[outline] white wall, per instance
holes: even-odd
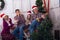
[[[54,8],[59,7],[59,0],[50,0],[50,8]]]
[[[50,13],[49,13],[51,18],[54,25],[53,29],[55,30],[58,29],[60,30],[60,9],[59,4],[59,0],[50,0]]]

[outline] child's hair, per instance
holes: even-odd
[[[20,11],[19,9],[16,9],[15,12]]]
[[[5,16],[10,17],[8,15]]]

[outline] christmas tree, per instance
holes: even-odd
[[[42,0],[37,0],[36,3],[37,7],[38,5],[39,12],[45,13],[46,11],[44,8]]]
[[[38,29],[37,27],[38,32],[33,32],[32,35],[32,40],[53,40],[53,36],[51,32],[52,28],[52,23],[48,15],[46,17],[41,23],[38,27]],[[43,3],[42,0],[36,0],[36,4],[38,7],[40,12],[45,13],[46,13],[46,9],[45,11],[43,5],[42,7]]]

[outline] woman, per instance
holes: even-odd
[[[1,17],[3,17],[3,29],[1,33],[2,39],[3,40],[15,40],[14,36],[11,34],[10,33],[10,28],[13,26],[12,21],[8,16],[9,15],[2,14]]]
[[[31,11],[26,12],[28,13],[26,22],[24,27],[23,27],[24,39],[22,40],[30,40],[30,38],[29,27],[31,23],[32,19],[31,21]]]
[[[28,13],[26,23],[26,25],[30,25],[32,21],[31,16],[31,11],[26,12]]]

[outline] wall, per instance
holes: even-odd
[[[60,16],[59,18],[60,14],[60,9],[59,4],[59,0],[50,0],[50,11],[49,15],[50,13],[50,18],[51,18],[54,25],[53,29],[56,30],[60,30],[60,26],[59,28],[60,24]]]
[[[53,28],[52,32],[55,38],[54,30],[55,31],[56,30],[60,30],[60,9],[59,4],[59,0],[51,0],[50,3],[50,14],[49,12],[50,17],[52,20],[53,24]]]

